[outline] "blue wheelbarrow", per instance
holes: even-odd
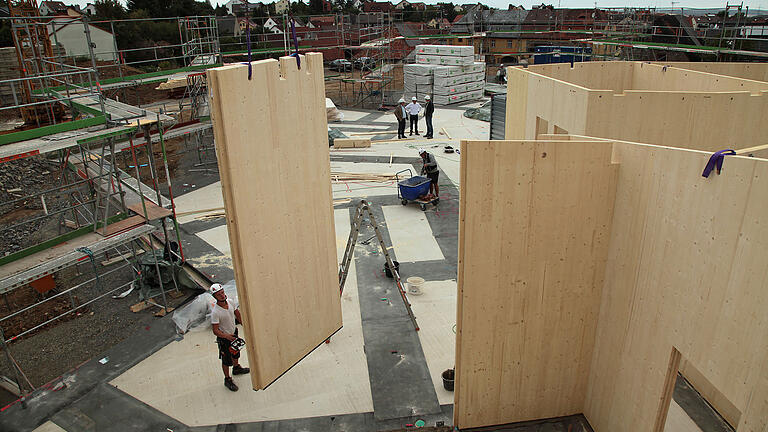
[[[405,169],[396,173],[398,188],[398,197],[401,201],[401,204],[405,206],[410,201],[419,203],[421,210],[425,211],[427,207],[427,204],[437,205],[439,198],[435,197],[434,199],[428,200],[421,199],[420,197],[428,194],[430,189],[431,180],[429,178],[420,176],[413,176],[413,172],[409,169]],[[403,180],[399,180],[399,174],[409,172],[410,177]]]

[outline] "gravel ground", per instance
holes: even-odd
[[[58,321],[36,333],[9,343],[10,352],[33,384],[37,387],[47,383],[71,369],[96,356],[130,336],[158,318],[153,315],[158,309],[154,307],[135,313],[130,311],[130,306],[138,302],[138,293],[134,291],[124,299],[113,299],[107,296],[87,306],[82,314],[66,321]],[[84,287],[78,298],[84,301],[132,280],[132,269],[128,267],[102,278],[102,287],[100,291],[95,285]],[[175,307],[184,302],[193,292],[189,291],[182,291],[182,297],[174,298],[168,297],[169,306]],[[0,362],[0,373],[9,377],[14,376],[6,359],[2,358]],[[84,275],[72,277],[71,282],[59,281],[60,286],[70,286],[82,279],[93,276],[84,271]],[[110,269],[104,266],[103,271]]]

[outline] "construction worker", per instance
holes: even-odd
[[[435,108],[430,96],[426,94],[425,99],[425,118],[427,129],[425,136],[426,138],[431,139],[433,138],[433,132],[432,117],[434,113]]]
[[[405,138],[405,132],[406,119],[408,116],[407,111],[405,107],[405,101],[402,97],[398,102],[398,106],[395,109],[395,115],[397,119],[398,123],[398,139]]]
[[[231,391],[237,391],[238,387],[234,382],[230,374],[229,368],[232,367],[232,375],[238,375],[250,373],[250,369],[240,366],[239,362],[240,352],[233,354],[230,350],[231,343],[238,338],[238,332],[236,324],[241,322],[241,317],[240,312],[232,300],[228,299],[221,284],[216,283],[210,286],[210,291],[216,301],[211,312],[211,320],[213,331],[215,335],[219,351],[219,357],[222,361],[222,369],[225,377],[224,384]]]
[[[421,171],[422,175],[426,175],[431,180],[430,189],[430,193],[439,198],[439,185],[438,187],[439,169],[435,157],[424,149],[419,149],[419,154],[421,157],[423,162],[423,166]]]
[[[421,109],[421,105],[417,101],[417,97],[412,97],[412,102],[407,105],[406,108],[410,116],[410,134],[408,135],[413,135],[415,129],[416,135],[419,135],[418,128],[418,115]]]

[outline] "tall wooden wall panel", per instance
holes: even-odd
[[[713,62],[655,62],[655,64],[664,65],[668,65],[678,68],[740,78],[759,81],[768,82],[768,63]]]
[[[739,149],[768,143],[768,122],[764,121],[768,107],[768,90],[756,95],[745,92],[725,93],[627,91],[623,94],[605,95],[600,92],[591,92],[587,109],[588,124],[583,135],[628,141],[709,151],[715,151],[728,148]],[[570,133],[582,135],[569,128]]]
[[[536,116],[548,122],[551,128],[555,125],[570,132],[587,130],[587,113],[586,108],[589,100],[590,90],[544,76],[528,72],[524,69],[516,68],[508,68],[507,125],[512,125],[506,127],[505,138],[510,140],[535,139],[536,135]]]
[[[322,54],[308,54],[301,57],[301,71],[297,67],[296,59],[290,57],[252,62],[252,79],[248,80],[248,65],[238,64],[208,70],[213,124],[233,262],[243,318],[253,389],[263,389],[341,327],[341,311],[338,287],[334,224],[331,191]]]
[[[654,431],[654,421],[664,407],[660,406],[671,352],[675,349],[709,381],[742,414],[738,431],[763,431],[768,427],[765,410],[768,393],[768,370],[765,366],[768,352],[768,267],[765,260],[768,249],[768,160],[730,156],[726,160],[722,174],[703,179],[701,172],[709,157],[708,153],[616,142],[614,158],[620,165],[609,252],[585,411],[585,415],[597,432]]]
[[[612,216],[616,166],[611,164],[611,144],[604,142],[556,141],[548,142],[512,141],[462,141],[456,362],[455,425],[464,428],[582,413],[588,377]]]
[[[600,62],[601,64],[578,64],[572,69],[567,65],[540,65],[527,68],[509,68],[507,115],[506,139],[535,139],[537,117],[547,122],[554,131],[554,125],[573,134],[709,151],[731,148],[737,149],[767,144],[768,124],[765,120],[765,114],[768,110],[768,84],[673,68],[665,70],[659,65],[628,62]],[[626,87],[623,92],[585,88],[583,84],[595,83],[599,84],[609,78],[627,86],[626,79],[648,89],[636,90]],[[585,77],[585,72],[592,72],[595,76]]]
[[[768,90],[768,83],[740,78],[697,71],[640,62],[633,63],[634,70],[632,84],[628,90],[672,91],[679,92],[732,92],[743,91],[756,92],[762,90]]]

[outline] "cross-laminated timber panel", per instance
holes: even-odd
[[[455,425],[464,428],[582,413],[600,297],[615,185],[615,167],[611,163],[611,145],[603,142],[463,141],[462,145],[456,366]]]
[[[322,55],[311,53],[301,57],[301,70],[292,57],[252,62],[252,79],[248,80],[248,65],[238,64],[207,70],[213,123],[231,250],[242,314],[253,388],[263,389],[341,327],[341,312],[338,288],[334,225],[331,191]]]
[[[525,69],[508,68],[508,98],[516,101],[507,105],[506,139],[532,139],[541,133],[553,133],[556,127],[574,134],[711,151],[727,148],[742,148],[765,144],[768,128],[764,113],[768,111],[768,83],[639,63],[604,62],[593,65],[577,65],[573,70],[567,65],[547,65]],[[607,83],[616,83],[613,87],[593,88],[587,86],[602,86]],[[546,124],[547,131],[536,126]]]
[[[768,426],[768,296],[768,266],[764,265],[768,249],[768,187],[768,160],[727,156],[722,175],[700,176],[710,155],[705,152],[599,139],[613,148],[611,159],[617,172],[614,199],[608,201],[612,217],[606,228],[587,220],[608,243],[603,250],[608,260],[599,260],[599,253],[584,262],[579,248],[556,243],[540,253],[556,256],[562,249],[564,262],[574,261],[572,276],[547,271],[541,285],[551,277],[576,282],[587,265],[604,275],[592,295],[571,289],[573,282],[549,290],[527,284],[528,290],[516,289],[514,283],[499,286],[495,280],[525,281],[527,273],[548,261],[535,255],[514,253],[516,243],[543,246],[552,233],[530,230],[515,238],[508,226],[514,219],[529,220],[538,208],[549,208],[541,219],[559,218],[559,224],[583,226],[577,222],[585,213],[570,203],[594,199],[594,191],[581,185],[565,197],[542,187],[531,187],[545,204],[535,202],[522,212],[498,213],[501,205],[470,202],[480,183],[493,192],[491,202],[514,202],[521,199],[517,188],[534,178],[527,173],[541,161],[528,155],[505,160],[487,149],[477,160],[471,145],[462,152],[464,167],[472,167],[471,175],[463,173],[460,231],[455,423],[461,427],[488,425],[532,419],[522,408],[536,400],[537,419],[565,414],[563,407],[583,412],[596,431],[660,431],[664,426],[670,388],[679,367],[684,374],[694,367],[698,373],[695,382],[707,383],[703,393],[717,396],[714,406],[727,407],[737,431],[765,431]],[[560,359],[572,324],[596,321],[592,335],[585,331],[581,349],[567,351],[569,363]],[[576,157],[564,166],[576,183],[595,167]],[[536,317],[536,311],[558,311],[547,325],[556,330],[545,333],[535,319],[520,320],[520,310]],[[546,136],[535,145],[579,143],[591,138]],[[526,364],[519,359],[529,356],[536,341],[545,349],[538,357],[541,364]],[[515,167],[505,177],[477,173],[496,170],[497,165]],[[587,392],[568,391],[568,383],[587,382]],[[478,224],[501,239],[478,237]],[[561,392],[551,391],[553,375],[560,378]],[[583,352],[590,352],[591,364],[582,366]],[[490,260],[478,266],[466,266],[478,258]],[[470,280],[488,279],[469,287]],[[524,142],[493,142],[499,146]],[[496,247],[509,236],[513,241]],[[567,373],[557,367],[568,363]],[[488,292],[483,286],[498,286]],[[507,378],[517,372],[517,381]],[[520,383],[538,383],[524,388]]]
[[[589,386],[584,413],[596,431],[652,431],[657,426],[654,422],[663,409],[660,402],[673,349],[700,372],[741,414],[736,431],[764,431],[768,424],[768,318],[768,267],[765,260],[768,252],[768,160],[733,156],[726,158],[722,174],[703,178],[700,173],[710,157],[705,153],[679,149],[623,143],[614,143],[614,158],[620,165],[609,254]]]

